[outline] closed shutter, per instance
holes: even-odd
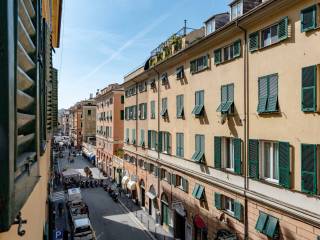
[[[166,146],[165,147],[167,148],[165,149],[168,154],[171,152],[171,148],[170,133],[168,132],[165,133],[166,141]]]
[[[278,38],[279,40],[283,40],[287,38],[288,38],[288,17],[284,17],[286,18],[281,19],[278,24]]]
[[[176,175],[174,174],[172,174],[171,177],[172,180],[171,183],[173,186],[176,186]]]
[[[167,172],[166,171],[167,175],[167,180],[170,185],[171,183],[171,179],[172,181],[171,174],[172,173]]]
[[[234,169],[235,173],[240,174],[242,174],[242,170],[241,153],[242,155],[241,146],[241,139],[235,138],[234,140],[233,138],[234,152]]]
[[[221,167],[221,144],[222,138],[220,137],[214,137],[214,167],[218,169],[222,168]]]
[[[160,131],[158,135],[158,151],[161,152],[162,152],[163,148],[162,150],[162,142],[163,132]]]
[[[249,153],[248,151],[249,157],[249,177],[256,179],[259,179],[259,141],[257,140],[251,140],[250,138],[249,143]]]
[[[143,115],[144,119],[147,119],[147,103],[144,103]]]
[[[279,142],[279,158],[278,156],[279,162],[279,184],[286,188],[290,188],[290,177],[291,179],[290,172],[290,144],[287,142]]]
[[[241,41],[240,40],[236,41],[233,45],[233,57],[239,57],[241,54]]]
[[[302,183],[301,190],[304,192],[312,194],[316,194],[317,192],[317,145],[311,144],[302,144],[301,147],[301,185]]]
[[[216,208],[220,210],[222,209],[222,197],[220,193],[215,192],[214,195],[214,203]]]
[[[302,69],[302,111],[307,112],[315,112],[317,108],[317,93],[316,89],[317,87],[316,81],[317,79],[317,67],[318,66],[315,65],[303,68]]]
[[[249,36],[249,51],[254,51],[258,49],[259,47],[259,32],[253,32],[255,33],[251,33]]]
[[[258,105],[257,109],[258,113],[262,113],[266,111],[267,107],[268,91],[268,81],[267,77],[260,77],[258,81]]]
[[[187,194],[188,192],[188,180],[187,180],[184,178],[182,178],[182,185],[183,189]]]
[[[182,132],[179,136],[180,142],[180,157],[184,157],[184,135]]]
[[[221,49],[218,49],[214,51],[214,63],[217,64],[221,63]]]
[[[237,220],[242,221],[243,213],[243,207],[241,203],[237,201],[234,201],[234,216]]]

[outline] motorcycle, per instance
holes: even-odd
[[[94,181],[90,181],[90,184],[91,188],[94,188]]]
[[[111,197],[112,197],[112,199],[116,202],[118,202],[118,198],[119,194],[117,191],[114,191]]]
[[[85,181],[85,185],[87,189],[88,187],[89,189],[90,183],[89,181]]]
[[[104,185],[104,183],[102,179],[100,181],[100,187],[103,187]]]
[[[95,187],[98,187],[99,185],[99,184],[98,180],[95,180]]]

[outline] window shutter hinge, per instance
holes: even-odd
[[[27,220],[23,220],[21,214],[22,216],[21,212],[19,212],[13,224],[18,224],[17,232],[19,236],[24,236],[26,232],[26,231],[22,229],[23,225],[23,224],[27,224]]]

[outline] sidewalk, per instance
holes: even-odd
[[[153,239],[164,240],[170,240],[174,239],[173,235],[170,233],[164,230],[164,228],[159,224],[157,224],[153,218],[139,206],[138,206],[130,199],[123,193],[121,193],[121,197],[119,197],[119,200],[120,204],[124,205],[129,211],[133,213],[136,218],[145,228],[153,237]]]

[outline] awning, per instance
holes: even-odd
[[[197,214],[194,218],[194,222],[195,226],[199,229],[202,229],[206,228],[206,225],[202,218],[198,215]]]
[[[127,185],[127,188],[130,190],[136,190],[136,183],[137,182],[133,181],[130,180]]]
[[[126,185],[129,180],[129,177],[128,176],[124,176],[122,179],[121,183],[123,184],[121,185]]]
[[[146,196],[152,200],[154,200],[156,197],[156,195],[150,192],[148,192],[147,191]]]

